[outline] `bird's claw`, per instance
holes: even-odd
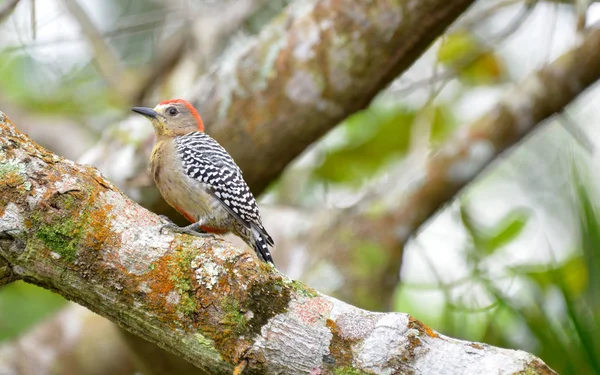
[[[193,224],[189,226],[185,227],[180,227],[175,224],[171,222],[167,224],[162,225],[159,231],[160,234],[162,234],[165,228],[169,229],[174,232],[179,233],[186,234],[198,237],[204,238],[211,237],[215,238],[212,234],[204,232],[200,232],[196,230],[196,226]]]
[[[167,223],[174,224],[174,223],[170,218],[165,215],[160,214],[158,215],[160,219],[167,222]]]

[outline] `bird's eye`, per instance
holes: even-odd
[[[174,107],[171,107],[167,109],[167,113],[172,116],[174,116],[178,114],[178,110]]]

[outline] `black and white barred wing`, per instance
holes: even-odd
[[[261,234],[269,245],[273,246],[273,241],[262,225],[260,215],[256,201],[242,176],[242,172],[225,149],[212,138],[203,132],[193,132],[176,139],[177,150],[182,159],[183,166],[187,175],[205,184],[209,189],[213,196],[220,200],[231,214],[248,228]]]

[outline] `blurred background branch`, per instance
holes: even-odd
[[[312,253],[304,257],[307,261],[299,278],[346,301],[371,309],[388,311],[392,306],[395,287],[397,283],[405,244],[425,222],[451,201],[462,188],[474,180],[482,171],[508,148],[520,143],[528,134],[549,117],[559,112],[600,77],[600,27],[590,30],[579,46],[561,56],[549,65],[529,76],[506,93],[504,99],[472,124],[458,131],[456,136],[446,141],[424,164],[422,170],[407,170],[403,168],[390,174],[384,186],[378,187],[373,197],[368,195],[354,207],[342,210],[329,219],[330,224],[324,225],[318,215],[306,221],[316,223],[296,238],[305,244],[301,247]],[[336,283],[323,285],[317,281],[324,268],[335,275]],[[299,252],[300,244],[289,245],[289,253]],[[297,232],[293,229],[287,236],[296,236]]]
[[[0,7],[0,23],[4,21],[13,11],[16,6],[19,2],[19,0],[7,0],[1,4]]]
[[[293,3],[278,17],[264,27],[256,38],[242,40],[229,49],[208,74],[198,79],[187,98],[200,109],[209,133],[229,150],[244,172],[246,180],[255,193],[260,193],[283,169],[288,163],[309,145],[335,126],[344,117],[365,107],[377,92],[393,80],[398,73],[412,64],[432,41],[469,5],[471,1],[440,2],[436,0],[419,2],[409,17],[401,18],[402,4],[390,8],[388,2],[354,3],[310,2],[309,8]],[[131,145],[123,145],[117,134],[133,131],[128,121],[117,129],[111,129],[108,136],[81,160],[96,165],[133,197],[139,197],[142,193],[135,182],[146,181],[145,154],[149,152],[148,148],[128,153],[137,159],[126,164],[137,168],[112,174],[110,166],[123,157],[123,152],[115,153],[114,149],[127,150]],[[143,134],[150,136],[150,128],[145,132],[137,127],[136,141]],[[355,18],[359,15],[371,15],[381,19]],[[344,65],[348,58],[354,58],[358,64]],[[164,205],[144,204],[155,209]],[[149,197],[156,197],[156,192],[146,192]],[[306,35],[314,35],[311,40],[306,40]],[[134,182],[127,186],[127,180]]]
[[[112,48],[101,35],[99,31],[88,16],[84,9],[80,6],[77,0],[63,0],[62,2],[79,24],[81,31],[88,41],[93,51],[93,55],[99,71],[104,78],[112,87],[116,91],[126,98],[128,96],[124,92],[125,88],[129,86],[129,82],[126,76],[124,76],[124,71],[120,59]]]

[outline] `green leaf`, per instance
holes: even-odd
[[[466,32],[462,31],[451,34],[444,38],[437,52],[437,60],[442,64],[448,66],[452,66],[469,54],[477,50],[479,44],[473,36]]]
[[[491,50],[480,42],[471,34],[461,31],[448,36],[443,40],[437,53],[438,62],[452,70],[456,70],[458,78],[464,83],[468,85],[487,85],[496,83],[501,81],[505,74],[506,69],[502,59]]]
[[[54,312],[65,304],[66,300],[59,295],[33,285],[25,283],[21,281],[17,281],[0,288],[0,341],[13,338],[50,314]]]
[[[412,124],[415,117],[415,113],[406,109],[397,107],[393,108],[372,107],[354,115],[343,124],[346,131],[346,143],[342,146],[329,152],[325,157],[321,165],[315,169],[313,177],[324,182],[333,183],[345,183],[357,186],[380,170],[389,162],[405,153],[409,145]]]
[[[487,249],[488,253],[491,253],[513,241],[520,235],[527,222],[529,219],[529,215],[526,211],[520,210],[516,210],[511,212],[500,221],[492,230],[487,242]]]
[[[451,110],[445,106],[441,105],[430,107],[431,128],[430,141],[434,143],[439,143],[447,139],[449,135],[451,135],[456,128],[457,123],[456,119],[452,115]]]
[[[515,274],[525,276],[531,280],[543,290],[547,290],[556,286],[558,282],[562,283],[572,296],[580,296],[586,290],[588,282],[588,274],[585,259],[581,256],[573,257],[562,263],[553,267],[545,266],[534,266],[528,265],[511,267],[511,271]]]

